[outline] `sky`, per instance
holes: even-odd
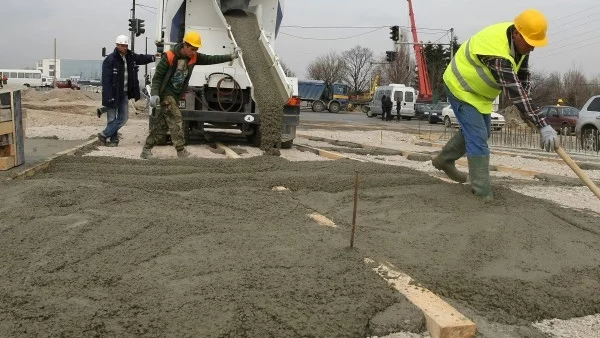
[[[539,48],[532,53],[530,66],[535,71],[547,73],[578,69],[592,77],[600,74],[600,32],[600,2],[596,0],[580,0],[568,2],[564,0],[511,0],[497,1],[475,0],[413,0],[418,39],[424,41],[449,42],[451,27],[461,43],[479,30],[490,24],[513,20],[518,13],[528,8],[536,8],[545,14],[549,23],[547,47]],[[54,57],[54,38],[57,42],[57,58],[100,60],[102,46],[112,51],[116,35],[128,33],[128,21],[132,4],[131,0],[21,0],[17,1],[4,1],[0,26],[4,48],[0,48],[0,68],[13,68],[34,67],[37,60]],[[358,45],[372,49],[377,56],[392,48],[388,27],[394,25],[409,28],[408,2],[404,0],[286,0],[282,27],[274,47],[282,60],[301,78],[305,78],[307,65],[317,57],[332,51],[341,52]],[[146,20],[146,34],[136,39],[136,52],[143,52],[148,37],[148,53],[156,51],[153,41],[156,35],[156,10],[161,0],[137,0],[136,17]],[[303,28],[286,26],[319,27],[342,27],[338,28]]]

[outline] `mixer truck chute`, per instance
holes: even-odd
[[[181,98],[180,106],[184,123],[186,141],[197,135],[205,135],[205,129],[238,129],[252,143],[258,146],[261,142],[260,122],[268,117],[260,113],[260,98],[256,96],[258,86],[267,86],[277,102],[281,101],[281,147],[290,147],[296,134],[296,127],[299,123],[299,101],[294,95],[294,79],[286,77],[274,49],[274,44],[283,15],[282,0],[160,0],[158,15],[157,47],[160,52],[165,52],[177,43],[181,42],[186,31],[193,30],[199,32],[202,37],[202,46],[199,53],[217,55],[230,53],[237,47],[242,46],[242,57],[229,63],[195,67],[190,78],[188,92]],[[247,33],[235,26],[239,20],[230,20],[234,17],[245,16],[256,24],[260,30],[255,34]],[[261,67],[262,75],[251,79],[252,62],[256,62],[257,57],[262,58],[259,63],[267,66]],[[154,122],[151,116],[150,125]]]

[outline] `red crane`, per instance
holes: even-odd
[[[409,8],[409,14],[411,22],[411,29],[413,37],[414,44],[413,44],[415,53],[419,82],[419,93],[417,98],[417,102],[432,102],[433,98],[431,86],[428,71],[427,63],[424,52],[422,44],[419,43],[415,21],[414,13],[411,0],[407,0]]]

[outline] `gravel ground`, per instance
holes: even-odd
[[[535,180],[516,175],[492,172],[492,175],[503,182],[503,186],[498,186],[498,215],[490,218],[478,214],[484,212],[482,208],[461,212],[464,206],[473,203],[463,186],[455,184],[448,185],[436,183],[435,195],[427,194],[428,185],[419,186],[420,179],[413,178],[407,181],[403,178],[406,173],[404,167],[413,168],[432,175],[440,174],[426,162],[409,161],[400,156],[379,156],[351,155],[349,156],[397,166],[394,171],[378,169],[361,170],[361,183],[369,186],[375,182],[385,182],[386,191],[361,191],[361,207],[364,211],[361,215],[360,224],[364,224],[367,228],[361,229],[360,236],[373,251],[369,256],[385,256],[397,260],[396,265],[403,268],[413,276],[427,282],[433,291],[452,298],[456,305],[466,309],[466,313],[472,313],[475,321],[481,329],[480,337],[538,337],[539,332],[545,332],[552,337],[597,337],[599,315],[567,320],[549,319],[554,318],[565,319],[585,315],[590,301],[596,296],[585,292],[599,283],[597,271],[598,260],[593,264],[594,268],[567,268],[569,257],[580,264],[595,257],[598,246],[597,235],[589,225],[598,223],[597,219],[581,214],[574,214],[568,209],[557,211],[557,205],[544,202],[540,200],[528,200],[524,202],[527,197],[510,192],[506,187],[523,194],[557,202],[561,205],[573,208],[581,208],[599,212],[597,202],[591,193],[583,187],[563,187],[538,185]],[[91,163],[108,163],[110,168],[121,168],[116,170],[111,170],[110,175],[103,174],[99,175],[87,173],[90,168],[74,163],[72,168],[63,170],[56,168],[38,180],[32,180],[40,184],[12,191],[15,197],[29,189],[29,194],[35,191],[39,194],[50,189],[58,193],[44,196],[44,200],[59,202],[66,207],[79,204],[67,194],[81,190],[100,189],[94,198],[96,206],[98,197],[114,196],[116,192],[109,189],[118,189],[120,195],[124,184],[128,193],[131,191],[126,186],[136,183],[140,174],[127,174],[123,176],[117,173],[123,170],[131,170],[133,163],[149,163],[159,171],[155,175],[165,178],[175,179],[179,176],[189,174],[196,166],[185,168],[185,172],[164,175],[163,165],[182,163],[168,159],[176,155],[172,147],[156,147],[156,157],[175,162],[141,161],[119,163],[117,159],[97,156],[123,157],[122,161],[138,157],[141,150],[141,143],[147,132],[147,120],[143,117],[133,116],[123,130],[122,147],[116,148],[98,147],[81,160]],[[150,324],[152,320],[159,320],[153,316],[161,308],[151,309],[157,305],[152,303],[153,295],[135,309],[124,309],[136,313],[137,318],[127,321],[124,327],[114,326],[115,320],[106,320],[106,316],[115,315],[114,308],[125,304],[102,295],[101,309],[90,309],[97,314],[93,315],[86,307],[88,297],[100,297],[97,293],[93,295],[76,295],[71,292],[64,295],[73,297],[64,303],[65,307],[56,303],[41,302],[21,306],[23,301],[39,301],[36,297],[25,299],[21,292],[21,299],[11,298],[18,310],[12,314],[24,315],[23,320],[31,323],[29,318],[46,318],[46,325],[50,325],[53,330],[37,330],[44,327],[43,322],[29,325],[31,332],[63,332],[72,323],[77,327],[82,324],[87,325],[86,333],[121,332],[151,332],[168,331],[181,333],[194,324],[177,329],[170,323],[164,321],[162,330]],[[39,137],[57,137],[70,140],[84,140],[97,133],[105,125],[105,119],[98,119],[93,111],[87,113],[62,113],[58,111],[44,111],[28,109],[27,135]],[[289,168],[293,174],[285,179],[275,174],[252,176],[251,183],[258,177],[267,178],[282,182],[271,182],[267,185],[307,186],[329,182],[334,186],[340,186],[340,168],[333,169],[332,173],[324,174],[325,166],[335,162],[337,166],[345,161],[329,161],[311,153],[291,149],[281,151],[281,157],[296,162],[298,166],[305,166],[304,160],[312,161],[320,160],[322,164],[312,168],[305,180],[298,181],[300,176],[305,176],[297,167]],[[361,143],[368,143],[375,146],[415,151],[434,151],[440,149],[413,145],[411,135],[388,131],[380,132],[344,132],[316,130],[300,132],[305,134]],[[324,193],[330,189],[320,185],[314,192],[296,196],[305,204],[335,220],[347,219],[349,201],[335,193]],[[45,208],[34,200],[32,205],[18,206],[28,210],[28,226],[34,225],[30,218],[38,214],[44,215],[44,224],[53,220],[70,222],[76,225],[75,229],[80,226],[82,213],[88,212],[82,209],[71,214],[45,215],[53,208]],[[465,243],[447,243],[452,239],[458,239],[470,232],[477,240],[467,245],[469,254],[457,260],[460,264],[459,272],[447,270],[453,263],[443,263]],[[214,153],[206,145],[191,145],[190,150],[195,156],[189,161],[194,161],[199,157],[206,158],[206,162],[199,162],[200,167],[225,156]],[[143,184],[143,196],[124,200],[113,200],[120,207],[139,201],[136,207],[152,206],[151,200],[147,201],[144,196],[148,196],[147,187],[152,186],[156,188],[159,181],[154,180]],[[49,291],[55,301],[60,301],[63,293],[51,291],[60,284],[47,284],[47,276],[38,276],[45,284],[35,286],[36,292],[30,294],[41,296],[41,299],[51,299],[45,293]],[[402,213],[403,208],[397,208],[398,204],[415,211],[421,210],[423,204],[438,206],[435,215],[444,215],[444,227],[438,227],[440,221],[429,218],[433,215],[429,212],[413,214]],[[22,280],[12,279],[0,265],[0,270],[4,272],[4,287],[0,289],[0,300],[7,288],[19,287],[26,291],[28,284],[23,285]],[[488,223],[487,231],[476,227],[464,232],[443,233],[443,228],[448,231],[457,226],[466,225],[466,218],[476,223]],[[134,274],[122,275],[122,282],[117,282],[117,292],[132,293],[130,281],[141,272],[133,269]],[[63,315],[55,318],[43,310],[50,309],[57,306],[65,313],[75,311],[73,318],[83,319],[81,323],[73,323]],[[70,249],[64,247],[64,242],[57,241],[56,250],[69,250],[60,256],[67,260],[71,257],[80,257],[83,253],[78,251],[81,246]],[[116,240],[120,243],[125,244],[132,241],[118,241],[119,234],[109,235],[115,231],[102,231],[94,240],[102,242]],[[245,158],[239,161],[256,160],[251,158],[261,155],[261,151],[251,147],[239,146],[244,151],[241,156]],[[52,238],[63,238],[71,243],[75,239],[83,240],[80,235],[75,237],[62,235],[52,236],[46,242],[43,250],[38,252],[51,252]],[[436,271],[423,267],[419,268],[419,262],[435,252],[445,253],[438,258],[426,259],[436,265]],[[0,227],[2,233],[3,247],[13,247],[11,243],[20,239],[13,238],[7,227]],[[34,245],[38,241],[42,246],[43,238],[37,229],[31,232],[37,235],[30,237],[26,234],[26,229],[22,228],[21,234],[27,238],[26,242]],[[115,288],[112,281],[105,285],[102,278],[86,282],[98,291],[106,287]],[[75,278],[74,285],[82,281],[87,281],[86,277],[78,276],[76,271],[70,271],[68,275],[61,276],[57,281]],[[489,325],[498,321],[515,324],[517,329],[501,334],[505,329],[498,329],[498,324]],[[499,223],[505,234],[500,238],[494,237],[489,226]],[[537,334],[529,329],[527,318],[535,322],[542,313],[547,320],[534,324],[538,329]],[[398,333],[387,337],[393,338],[428,337],[417,333]],[[545,166],[549,163],[531,160],[520,162],[525,159],[503,156],[511,160],[528,165],[536,162]],[[124,257],[138,257],[119,243],[115,250],[125,250],[120,255]],[[524,242],[519,245],[506,244],[506,251],[497,245],[506,241],[519,241],[521,238]],[[279,165],[261,163],[267,167],[256,172],[266,173],[270,169],[279,168]],[[443,236],[436,240],[420,238],[433,232]],[[91,271],[85,260],[78,265],[80,272]],[[48,265],[47,260],[39,261],[35,258],[32,262],[32,267]],[[214,183],[200,175],[195,181],[201,181],[209,186]],[[391,219],[399,220],[389,228],[381,222]],[[10,208],[6,204],[0,210],[0,216],[4,217]],[[301,141],[316,146],[332,146],[327,143]],[[512,178],[517,178],[526,184],[510,184]],[[132,219],[127,218],[128,225],[136,232]],[[165,264],[154,267],[156,271],[167,268]],[[349,138],[353,135],[365,139],[369,142]],[[444,210],[446,202],[452,202],[454,206]],[[113,217],[120,217],[121,212],[116,208]],[[466,285],[477,285],[475,289],[468,291]],[[182,323],[183,316],[176,319],[174,325]],[[381,204],[387,201],[395,201],[388,207]],[[58,319],[63,331],[53,324]],[[471,265],[467,268],[466,279],[463,269],[465,264]],[[112,269],[106,276],[114,276],[116,270]],[[102,171],[103,166],[93,165],[94,169]],[[461,213],[460,219],[452,216],[454,212]],[[148,173],[142,174],[142,180],[149,179]],[[524,220],[528,224],[521,226],[516,223]],[[55,185],[57,177],[62,181],[61,185]],[[149,291],[156,290],[153,286],[146,285]],[[218,194],[223,194],[224,188],[219,187]],[[435,250],[424,247],[435,244]],[[556,307],[551,304],[554,298],[558,303]],[[444,189],[449,189],[447,198],[442,198],[446,193]],[[243,321],[240,325],[251,325],[248,321]],[[582,235],[575,240],[569,236],[579,236],[580,231]],[[378,230],[383,230],[384,235],[376,234]],[[404,229],[403,224],[411,224],[409,228]],[[506,302],[512,302],[519,305],[515,307]],[[417,234],[405,233],[411,229]],[[510,257],[514,256],[515,260],[512,265]],[[564,272],[557,268],[561,266],[565,267]],[[0,264],[9,263],[5,258]],[[16,224],[18,218],[8,224]],[[543,266],[545,261],[553,264]],[[31,253],[22,252],[23,257]],[[422,195],[414,200],[417,193]],[[246,313],[241,305],[242,314]],[[68,168],[72,164],[64,163]],[[239,184],[234,190],[240,190]],[[165,205],[171,202],[165,199]],[[155,257],[161,257],[162,251]],[[390,251],[384,250],[389,245]],[[112,250],[108,247],[103,252]],[[36,309],[36,304],[43,307]],[[218,324],[208,329],[217,328]],[[171,182],[180,186],[175,180]],[[352,164],[357,167],[363,164]],[[446,229],[450,223],[452,228]],[[587,243],[595,240],[595,244]],[[546,279],[542,275],[550,275]],[[535,303],[534,309],[529,307]],[[515,315],[522,318],[516,320]],[[122,329],[125,331],[109,331]],[[19,203],[25,203],[27,198]],[[496,212],[494,207],[490,212]],[[514,229],[517,232],[510,235]],[[160,247],[160,241],[155,246]],[[478,271],[475,276],[472,271]],[[192,306],[200,305],[194,302]],[[234,150],[237,146],[231,145]],[[91,247],[96,244],[87,244]],[[443,245],[446,249],[440,250]],[[123,313],[117,310],[116,314]],[[19,214],[16,210],[14,215]]]

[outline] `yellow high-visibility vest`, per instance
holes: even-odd
[[[507,29],[514,23],[506,22],[488,26],[473,36],[460,47],[450,64],[446,69],[443,76],[444,82],[455,97],[462,101],[471,104],[482,114],[491,114],[493,108],[492,103],[501,93],[502,89],[492,75],[488,67],[479,60],[479,55],[496,56],[510,60],[516,74],[526,56],[522,56],[518,64],[510,54],[511,50],[507,36]]]

